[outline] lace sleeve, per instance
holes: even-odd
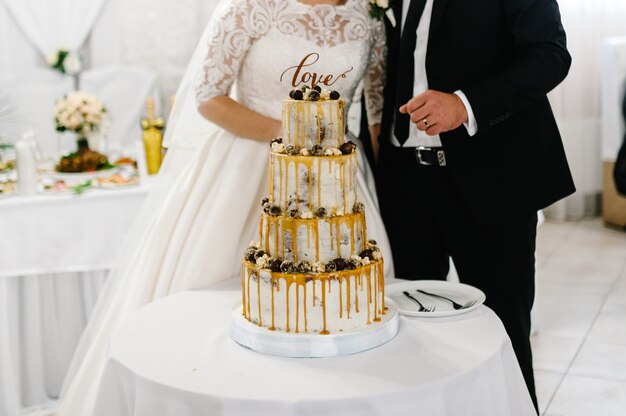
[[[383,92],[386,76],[386,58],[387,52],[384,23],[379,21],[374,24],[373,29],[372,44],[367,72],[364,81],[364,91],[366,108],[369,125],[379,124],[381,122],[383,105]]]
[[[211,33],[208,39],[206,56],[203,62],[201,71],[196,81],[195,88],[196,101],[198,105],[214,97],[228,94],[232,85],[237,77],[241,64],[253,40],[258,37],[258,29],[249,23],[254,19],[252,2],[232,0],[214,15],[211,21]]]

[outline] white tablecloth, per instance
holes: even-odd
[[[346,357],[315,359],[288,359],[262,355],[244,348],[229,339],[231,310],[240,300],[240,282],[236,279],[220,287],[204,291],[184,292],[168,297],[142,308],[118,328],[111,341],[110,354],[99,389],[95,416],[111,416],[270,415],[335,415],[522,416],[536,415],[509,340],[500,321],[490,309],[483,307],[466,314],[448,318],[401,318],[399,334],[388,343],[375,349]]]
[[[109,269],[113,266],[118,254],[117,249],[129,231],[133,220],[148,192],[149,186],[143,185],[138,187],[110,190],[93,190],[79,196],[71,195],[56,196],[42,195],[27,197],[16,196],[0,200],[0,278],[5,277],[67,272],[80,272]]]
[[[25,413],[42,414],[53,408],[74,350],[107,275],[107,270],[113,266],[131,224],[147,195],[150,186],[144,185],[139,187],[114,190],[95,190],[80,196],[57,196],[9,197],[0,201],[0,416],[12,416]]]

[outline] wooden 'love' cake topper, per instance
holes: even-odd
[[[311,85],[311,88],[315,88],[316,84],[322,84],[329,87],[336,83],[340,78],[346,78],[347,74],[353,70],[353,66],[339,75],[330,74],[324,74],[306,70],[305,68],[313,66],[320,58],[319,54],[315,53],[309,53],[301,60],[299,64],[288,68],[281,74],[280,81],[282,82],[284,77],[288,72],[293,71],[293,74],[291,82],[292,87],[297,88],[302,85]]]

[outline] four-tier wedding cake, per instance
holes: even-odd
[[[380,320],[385,313],[383,261],[379,247],[374,240],[367,240],[364,206],[357,198],[357,157],[355,143],[346,142],[345,103],[336,91],[323,90],[317,85],[313,90],[306,87],[291,92],[283,102],[282,112],[283,136],[272,141],[269,162],[269,196],[263,200],[259,229],[259,242],[251,244],[245,252],[242,274],[243,316],[251,322],[267,329],[287,332],[327,334],[358,330]]]

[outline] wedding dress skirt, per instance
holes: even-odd
[[[281,101],[291,87],[291,80],[283,80],[281,72],[300,61],[303,55],[314,50],[320,61],[308,69],[323,74],[339,74],[352,66],[351,76],[339,80],[333,88],[340,90],[349,103],[360,80],[365,79],[366,98],[379,117],[382,109],[382,82],[380,65],[384,61],[382,24],[369,18],[367,1],[349,0],[341,6],[309,6],[294,0],[256,0],[252,2],[225,2],[217,11],[190,63],[190,67],[181,84],[168,126],[168,138],[173,136],[158,179],[129,235],[119,267],[110,275],[78,348],[67,377],[58,414],[62,416],[90,416],[106,358],[108,342],[113,330],[130,312],[161,297],[184,290],[201,288],[239,275],[244,252],[250,241],[259,239],[258,227],[262,199],[268,194],[268,143],[240,138],[202,119],[197,112],[194,94],[204,101],[213,96],[230,94],[247,107],[275,119],[281,119]],[[367,236],[377,240],[383,252],[386,276],[393,277],[392,258],[384,227],[378,209],[371,170],[359,151],[358,198],[366,205]],[[294,30],[295,25],[310,25],[302,30]]]

